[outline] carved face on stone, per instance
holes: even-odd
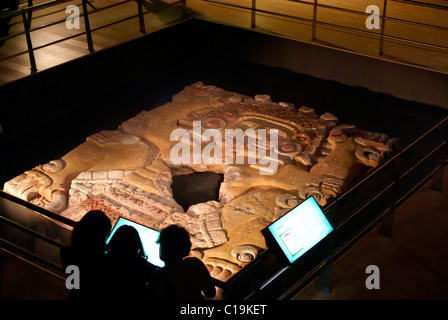
[[[313,196],[321,206],[337,196],[350,182],[371,167],[376,166],[396,145],[398,139],[390,139],[387,135],[362,131],[355,126],[340,123],[338,118],[329,113],[317,114],[311,107],[298,107],[286,102],[273,103],[268,95],[245,96],[197,82],[175,95],[170,103],[149,111],[145,111],[126,121],[116,130],[99,132],[87,138],[85,142],[60,159],[34,168],[5,183],[4,191],[77,221],[89,210],[100,209],[107,213],[113,222],[121,216],[159,230],[171,224],[180,224],[189,231],[193,246],[192,254],[202,259],[215,278],[225,281],[255,258],[266,247],[261,230],[308,197]],[[239,129],[247,135],[243,148],[246,153],[251,146],[249,137],[258,138],[261,130],[278,132],[276,144],[267,136],[266,150],[270,160],[279,163],[274,173],[266,175],[260,174],[265,168],[258,163],[207,163],[174,164],[169,153],[179,141],[171,141],[171,132],[182,127],[191,134],[194,121],[200,121],[200,130],[216,129],[222,132]],[[171,186],[173,176],[193,172],[215,172],[225,175],[219,189],[219,199],[193,205],[186,211],[174,199]],[[225,144],[225,134],[223,140],[213,142]],[[233,149],[234,157],[238,149]]]

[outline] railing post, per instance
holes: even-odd
[[[327,293],[331,292],[331,280],[332,262],[333,258],[331,255],[325,262],[324,266],[322,268],[319,272],[318,281],[316,287],[318,289],[323,291]]]
[[[87,0],[87,4],[94,10],[96,10],[96,9],[91,3],[89,0]]]
[[[186,5],[187,0],[181,0],[182,16],[183,19],[186,19],[188,16],[187,3]]]
[[[90,26],[87,9],[87,0],[82,0],[83,14],[85,26],[87,40],[89,52],[92,53],[94,52],[94,48],[92,38]]]
[[[142,0],[137,0],[138,9],[139,23],[140,28],[140,32],[144,34],[146,33],[145,21],[144,20],[143,11]]]
[[[433,176],[431,181],[430,190],[436,191],[440,192],[443,191],[443,184],[445,171],[445,167],[444,165],[436,171]]]
[[[379,233],[385,236],[389,236],[388,237],[392,236],[392,232],[394,219],[394,215],[395,211],[394,209],[390,209],[383,217],[381,222],[380,227]]]
[[[314,0],[313,10],[313,14],[312,31],[312,35],[311,39],[313,42],[316,38],[316,28],[317,14],[318,0]]]
[[[29,24],[27,20],[26,13],[24,9],[21,10],[21,11],[23,23],[24,25],[26,39],[29,57],[30,60],[31,72],[33,74],[37,72],[37,68],[33,49],[30,33],[30,28]]]
[[[383,55],[384,51],[383,52],[384,36],[385,23],[386,19],[385,20],[386,14],[387,0],[384,0],[382,17],[381,18],[381,23],[380,36],[379,51],[379,55]]]
[[[251,18],[251,27],[252,29],[256,28],[256,0],[252,0]]]
[[[32,14],[32,10],[29,10],[28,12],[28,16],[29,26],[31,27]],[[28,0],[28,7],[32,7],[33,5],[33,0]]]

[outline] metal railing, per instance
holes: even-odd
[[[86,35],[86,43],[89,53],[95,52],[92,34],[93,32],[133,19],[138,18],[139,22],[139,31],[143,34],[147,33],[144,17],[146,14],[153,13],[174,6],[181,6],[183,13],[182,19],[187,19],[186,0],[180,0],[169,3],[164,3],[151,9],[143,10],[143,4],[144,0],[125,0],[107,5],[101,8],[97,8],[91,4],[88,0],[81,0],[82,13],[79,14],[79,19],[83,18],[84,26],[84,30],[72,35],[63,37],[63,38],[38,46],[34,46],[32,42],[32,32],[45,29],[62,23],[66,23],[67,17],[34,27],[31,25],[33,13],[43,9],[47,9],[56,5],[74,1],[66,0],[54,0],[42,4],[34,5],[24,8],[4,13],[0,15],[0,21],[9,20],[20,15],[24,30],[6,36],[0,37],[0,43],[17,37],[25,35],[27,47],[27,50],[23,50],[0,58],[0,62],[14,58],[28,53],[29,58],[31,73],[37,72],[37,64],[34,52],[41,49],[75,38]],[[91,29],[89,16],[99,12],[111,9],[130,2],[136,2],[136,14],[107,23]],[[55,14],[61,12],[60,10],[49,14]],[[87,10],[89,6],[92,10]]]
[[[448,62],[448,47],[444,46],[406,38],[391,35],[385,32],[387,26],[386,22],[395,22],[438,31],[446,32],[448,37],[448,27],[439,26],[420,22],[391,17],[387,13],[388,3],[395,2],[405,5],[413,5],[445,11],[448,19],[448,6],[444,6],[409,0],[383,0],[382,12],[378,17],[380,20],[380,28],[376,31],[351,27],[319,20],[318,17],[319,8],[362,16],[369,17],[371,13],[329,5],[319,3],[318,0],[307,1],[299,0],[290,0],[291,2],[298,3],[308,6],[312,6],[312,19],[306,17],[276,12],[260,9],[257,5],[257,0],[251,0],[251,6],[223,2],[218,0],[202,0],[205,2],[239,10],[243,10],[250,13],[250,28],[255,29],[258,27],[257,22],[257,15],[265,14],[279,18],[284,18],[311,24],[311,30],[310,41],[315,42],[318,40],[316,32],[318,26],[327,27],[375,38],[379,40],[377,55],[382,56],[385,54],[384,49],[384,44],[385,40],[392,41],[403,44],[417,46],[429,50],[436,50],[447,55]],[[331,43],[326,45],[332,46]]]
[[[80,0],[82,11],[79,17],[84,23],[84,30],[38,46],[33,45],[32,36],[33,32],[51,27],[66,22],[66,17],[38,26],[31,26],[34,12],[60,4],[70,2],[69,0],[54,0],[46,3],[35,5],[1,14],[0,21],[20,16],[23,27],[23,31],[0,37],[0,42],[8,40],[25,35],[27,49],[0,58],[0,62],[14,58],[28,53],[31,73],[37,72],[37,65],[35,51],[81,36],[85,36],[87,48],[90,54],[95,51],[92,33],[97,31],[134,18],[138,18],[138,27],[142,35],[146,33],[144,16],[149,13],[153,13],[168,7],[181,5],[183,12],[183,18],[187,17],[186,0],[181,0],[144,10],[143,5],[144,0],[128,0],[118,1],[100,8],[96,8],[87,0]],[[447,32],[448,38],[448,28],[431,24],[391,17],[387,13],[388,3],[395,2],[405,5],[411,5],[418,6],[446,11],[448,17],[448,7],[444,6],[409,0],[384,0],[381,14],[379,18],[381,22],[380,30],[375,31],[322,21],[318,19],[319,9],[324,9],[361,16],[368,17],[369,13],[320,3],[316,0],[309,1],[295,0],[290,1],[312,7],[312,19],[304,17],[260,9],[256,0],[251,0],[251,5],[232,4],[217,0],[202,0],[209,3],[246,11],[250,14],[250,28],[257,29],[257,15],[268,15],[312,24],[311,29],[310,42],[318,42],[316,31],[318,26],[332,28],[349,33],[354,33],[379,39],[377,55],[384,56],[384,44],[386,40],[410,46],[416,46],[428,50],[434,50],[447,55],[448,61],[448,47],[439,44],[435,44],[413,39],[389,35],[386,30],[388,21],[440,32]],[[130,2],[135,2],[136,13],[128,17],[118,19],[91,29],[89,16],[102,11],[111,9]],[[60,13],[60,10],[49,14]]]
[[[68,235],[71,235],[71,229],[75,226],[75,222],[62,216],[53,213],[31,203],[0,190],[0,246],[45,269],[61,274],[64,272],[58,258],[50,257],[52,255],[58,255],[60,249],[64,246],[69,244]],[[47,248],[43,249],[52,253],[44,254],[40,248]],[[59,230],[64,230],[65,235],[61,234]]]

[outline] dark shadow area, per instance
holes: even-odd
[[[18,9],[19,4],[19,0],[4,0],[0,2],[0,16],[7,13],[12,12]],[[12,17],[10,16],[8,17],[1,17],[0,20],[0,37],[3,37],[8,35],[9,34],[10,22]],[[3,43],[3,41],[0,41],[0,47]]]
[[[199,203],[201,203],[213,200],[218,201],[219,199],[219,189],[223,179],[223,175],[221,174],[210,172],[202,172],[184,175],[173,176],[173,181],[171,186],[174,198],[179,205],[181,205],[185,212],[187,211],[190,206]]]

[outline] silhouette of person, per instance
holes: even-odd
[[[162,300],[168,299],[179,300],[203,300],[204,296],[208,298],[212,298],[216,295],[216,290],[213,284],[212,279],[207,268],[200,259],[193,257],[188,257],[191,249],[191,243],[189,233],[182,227],[175,225],[171,225],[161,231],[158,241],[160,245],[160,259],[166,263],[164,267],[153,272],[148,288],[148,298]]]
[[[107,293],[111,298],[115,298],[137,300],[142,299],[145,292],[146,286],[150,279],[153,271],[157,269],[156,266],[147,261],[147,257],[143,247],[141,239],[138,232],[134,227],[127,225],[123,225],[117,229],[108,244],[107,263],[108,267],[107,274],[109,281]]]
[[[76,265],[79,269],[80,285],[80,289],[71,289],[69,299],[102,299],[106,283],[107,283],[103,273],[106,269],[106,250],[107,252],[106,240],[110,233],[111,229],[111,221],[102,211],[96,210],[87,212],[84,216],[74,227],[72,235],[71,245],[61,248],[60,255],[62,265],[65,271],[68,265]]]

